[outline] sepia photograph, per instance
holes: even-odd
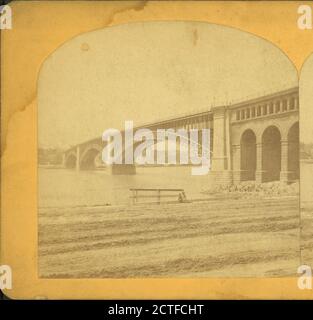
[[[239,277],[283,277],[295,275],[300,262],[299,186],[299,92],[297,71],[286,55],[273,44],[257,36],[232,28],[200,22],[164,22],[131,23],[102,29],[82,34],[68,41],[49,55],[41,67],[38,79],[38,241],[39,277],[48,278]]]

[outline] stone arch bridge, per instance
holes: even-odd
[[[254,180],[258,182],[277,181],[289,182],[299,179],[299,100],[298,87],[227,106],[212,107],[210,111],[174,118],[149,124],[142,127],[152,130],[172,128],[176,130],[180,128],[188,129],[200,129],[207,128],[211,129],[211,169],[210,174],[217,184],[228,184]],[[104,166],[101,160],[101,156],[104,145],[101,136],[72,147],[63,153],[63,165],[67,168],[74,168],[78,170],[102,168]],[[112,165],[112,174],[136,174],[136,165]]]

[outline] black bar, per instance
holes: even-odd
[[[262,319],[274,318],[281,319],[285,311],[291,317],[294,315],[295,320],[301,318],[300,314],[307,310],[309,316],[312,312],[312,305],[307,301],[237,301],[230,300],[228,301],[210,300],[160,300],[107,300],[103,301],[99,300],[76,301],[72,300],[62,301],[36,300],[31,301],[23,300],[18,301],[2,300],[0,304],[1,315],[6,311],[9,317],[3,317],[3,319],[23,319],[32,318],[45,319],[47,314],[52,319],[99,319],[103,320],[110,319],[123,319],[127,320],[136,319],[140,320],[143,319],[195,319],[199,320],[204,319],[229,319],[242,318],[251,320],[257,318]],[[115,307],[117,306],[122,308],[131,307],[141,308],[141,312],[139,316],[133,314],[115,314],[117,310],[123,310]],[[22,317],[17,317],[18,314],[22,314]],[[200,307],[194,307],[202,305],[200,313]],[[188,311],[189,314],[183,314]],[[257,313],[258,317],[254,317]]]

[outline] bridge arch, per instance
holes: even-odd
[[[294,180],[299,179],[299,127],[299,123],[297,120],[289,129],[288,134],[287,139],[288,137],[288,171],[290,174],[290,180]]]
[[[157,147],[164,151],[164,164],[190,164],[190,149],[192,145],[198,149],[198,156],[201,156],[203,151],[202,148],[207,148],[205,151],[207,153],[209,152],[212,156],[212,135],[210,135],[210,140],[207,146],[202,146],[202,131],[194,126],[194,129],[198,129],[199,131],[195,141],[190,140],[190,132],[188,132],[188,129],[183,128],[179,128],[173,131],[172,134],[173,141],[170,140],[168,136],[166,136],[164,141],[157,139],[158,133],[157,131],[151,131],[154,138],[148,140],[151,144],[147,151],[154,154],[155,162],[157,159]],[[186,130],[187,136],[181,135],[179,131],[177,131],[181,129]],[[134,143],[134,151],[138,145],[142,143],[142,141]],[[136,161],[136,159],[133,160]]]
[[[255,180],[256,174],[257,157],[256,152],[256,135],[253,130],[249,129],[247,129],[242,133],[240,141],[241,158],[240,165],[241,177],[241,181]]]
[[[80,169],[83,170],[91,170],[96,168],[100,164],[99,162],[97,166],[97,159],[100,163],[101,157],[101,155],[103,148],[103,147],[97,144],[92,144],[85,149],[81,155],[80,160]],[[99,159],[100,156],[100,161]]]
[[[280,180],[281,164],[281,132],[277,126],[270,125],[263,131],[262,138],[262,162],[263,180],[264,182]]]

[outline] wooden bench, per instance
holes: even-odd
[[[185,194],[184,189],[165,189],[145,188],[133,188],[129,189],[132,193],[133,194],[129,197],[132,198],[133,204],[134,204],[138,203],[140,198],[145,198],[156,199],[156,203],[160,204],[162,198],[176,198],[178,203],[179,202],[187,202],[187,199]]]

